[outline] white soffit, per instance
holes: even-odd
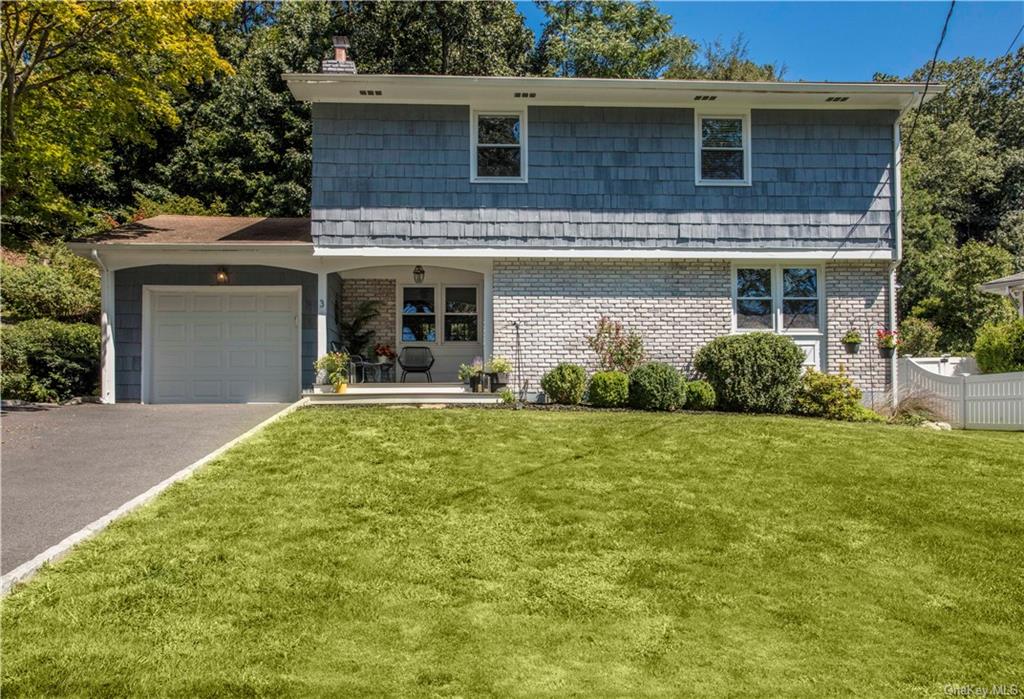
[[[924,91],[924,83],[833,83],[591,79],[569,78],[321,74],[283,74],[293,94],[299,100],[311,102],[414,104],[591,106],[700,107],[707,112],[724,106],[737,105],[759,108],[883,109],[902,110],[917,104]],[[942,93],[945,86],[934,84],[929,87],[928,100]]]

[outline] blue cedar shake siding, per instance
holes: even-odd
[[[119,402],[141,401],[142,331],[142,307],[143,285],[215,286],[215,275],[219,266],[166,265],[155,265],[115,271],[115,399]],[[264,286],[287,285],[302,287],[302,387],[311,387],[314,377],[312,365],[316,357],[316,328],[317,280],[315,274],[267,266],[229,266],[230,286]]]
[[[752,110],[751,115],[752,186],[696,186],[694,180],[694,109],[650,108],[532,107],[528,116],[528,184],[470,183],[470,110],[468,106],[378,105],[317,103],[313,105],[313,167],[312,230],[315,243],[322,246],[560,247],[885,249],[893,247],[893,194],[891,180],[895,110]]]

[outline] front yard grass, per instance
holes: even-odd
[[[1020,434],[942,433],[885,426],[737,415],[321,408],[304,410],[283,419],[96,538],[10,596],[2,605],[2,689],[5,697],[48,695],[519,695],[523,696],[912,694],[943,696],[944,685],[1024,684],[1024,439]]]

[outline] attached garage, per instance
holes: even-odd
[[[300,286],[253,286],[219,287],[143,286],[142,400],[148,403],[198,403],[291,402],[299,396],[301,382],[301,331],[302,311]]]

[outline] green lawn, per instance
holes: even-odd
[[[723,694],[810,696],[845,693],[943,696],[943,684],[1024,684],[1024,437],[1018,434],[942,433],[886,426],[733,415],[320,408],[288,416],[98,537],[6,599],[2,612],[3,697],[47,695],[486,695],[553,696]]]

